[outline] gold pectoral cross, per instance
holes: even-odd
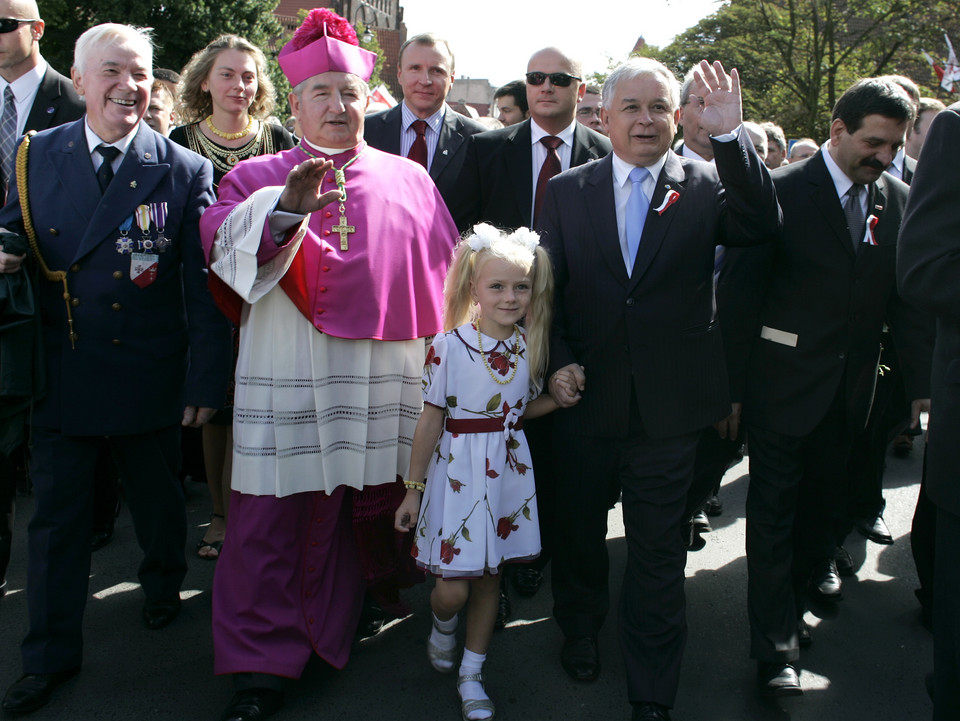
[[[346,251],[349,249],[348,234],[356,232],[355,226],[347,225],[347,218],[341,211],[339,224],[332,227],[332,231],[340,234],[340,247],[341,251]]]

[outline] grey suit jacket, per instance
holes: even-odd
[[[444,200],[448,205],[466,156],[467,141],[470,136],[485,131],[485,126],[456,112],[447,105],[436,149],[429,172]],[[400,155],[401,143],[401,107],[398,103],[394,108],[371,115],[365,119],[364,139],[371,147],[396,155]]]

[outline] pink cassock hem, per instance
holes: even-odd
[[[313,652],[338,669],[347,664],[361,610],[364,588],[360,560],[351,525],[351,496],[343,486],[329,496],[320,492],[301,493],[281,498],[232,493],[226,542],[216,567],[213,596],[213,631],[216,675],[252,672],[299,678]]]

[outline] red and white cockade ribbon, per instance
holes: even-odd
[[[867,217],[865,236],[863,242],[873,246],[878,245],[875,235],[874,230],[879,221],[878,217],[872,214]]]
[[[666,212],[664,211],[680,199],[680,193],[673,189],[669,190],[660,206],[654,210],[660,215]]]

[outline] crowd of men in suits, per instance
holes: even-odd
[[[811,638],[803,614],[807,593],[839,599],[843,539],[854,525],[879,543],[893,542],[882,523],[882,469],[858,488],[849,481],[866,462],[850,460],[859,442],[879,470],[892,428],[931,410],[938,430],[931,435],[920,536],[929,539],[916,553],[936,638],[935,719],[958,718],[958,684],[955,555],[960,547],[956,469],[957,284],[951,271],[960,232],[944,178],[958,159],[958,111],[909,94],[895,78],[865,78],[845,91],[833,111],[829,140],[799,140],[789,147],[776,124],[744,128],[738,73],[703,61],[680,82],[660,63],[635,57],[614,70],[600,92],[590,92],[578,60],[553,46],[532,52],[524,79],[500,89],[495,99],[504,127],[494,130],[453,110],[446,102],[456,71],[448,42],[427,33],[408,40],[397,58],[403,99],[396,107],[364,118],[362,136],[370,147],[407,158],[428,172],[461,233],[480,221],[504,228],[535,227],[550,254],[557,284],[548,387],[563,409],[527,426],[536,470],[544,551],[540,563],[516,570],[514,588],[536,594],[549,559],[555,616],[565,638],[559,661],[574,681],[592,682],[602,671],[597,638],[609,608],[606,514],[622,496],[628,551],[620,626],[634,720],[670,719],[685,642],[684,567],[694,514],[705,508],[719,514],[718,480],[749,437],[750,483],[747,505],[748,610],[758,690],[771,698],[800,694],[799,651]],[[22,644],[23,676],[7,692],[2,707],[11,714],[32,712],[80,668],[96,464],[105,451],[115,460],[145,558],[139,570],[147,628],[161,629],[176,618],[186,566],[184,496],[177,474],[179,426],[200,425],[222,403],[231,364],[228,327],[209,294],[197,224],[212,198],[210,165],[141,124],[150,98],[153,52],[145,36],[98,25],[79,40],[71,81],[47,65],[38,49],[45,27],[33,0],[0,0],[0,177],[7,192],[0,228],[32,239],[33,249],[3,244],[0,273],[14,275],[30,254],[38,316],[29,345],[44,369],[13,390],[0,378],[5,421],[0,468],[0,580],[9,560],[16,462],[33,394],[30,472],[35,497],[28,564],[29,634]],[[896,367],[900,394],[874,405],[883,331],[885,362]],[[228,718],[257,719],[274,712],[253,703]],[[553,380],[558,370],[579,379],[578,398]]]

